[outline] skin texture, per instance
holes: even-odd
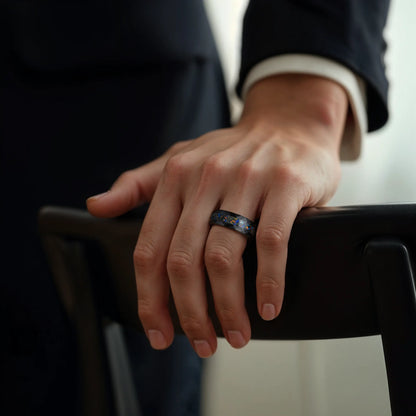
[[[335,192],[340,176],[339,148],[348,109],[347,96],[342,87],[332,81],[316,76],[288,74],[266,78],[256,83],[247,94],[241,119],[234,127],[210,132],[194,140],[177,143],[158,159],[120,176],[108,192],[88,199],[87,206],[92,214],[101,217],[112,217],[122,214],[146,201],[151,203],[140,233],[134,255],[138,295],[139,315],[151,344],[156,349],[168,348],[175,334],[168,310],[169,291],[172,291],[182,327],[199,356],[208,358],[215,352],[217,345],[216,336],[208,314],[205,287],[207,270],[214,297],[216,312],[227,340],[234,348],[241,348],[249,341],[251,330],[244,304],[244,275],[242,256],[246,243],[246,237],[230,229],[208,225],[210,214],[216,209],[228,210],[259,221],[256,238],[258,260],[257,283],[258,313],[266,320],[276,319],[280,311],[283,299],[288,240],[293,222],[301,208],[324,204]]]

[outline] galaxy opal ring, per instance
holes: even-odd
[[[238,232],[248,237],[255,237],[256,231],[257,223],[243,216],[229,211],[221,210],[215,210],[211,215],[209,222],[209,225],[216,225],[228,228]]]

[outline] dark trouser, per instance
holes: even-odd
[[[152,350],[145,336],[130,330],[125,329],[124,334],[131,364],[134,369],[133,378],[139,400],[140,409],[143,415],[162,416],[193,416],[199,414],[200,406],[200,397],[202,361],[193,350],[187,338],[181,335],[176,337],[172,346],[164,352]]]

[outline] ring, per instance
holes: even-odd
[[[209,225],[217,225],[232,229],[240,233],[249,237],[254,237],[256,232],[257,223],[243,216],[229,211],[221,210],[215,210],[211,215]]]

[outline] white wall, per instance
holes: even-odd
[[[388,76],[390,80],[390,109],[391,115],[388,125],[380,131],[369,135],[363,144],[362,156],[358,162],[344,165],[344,175],[339,191],[333,200],[333,204],[356,203],[372,203],[416,201],[416,171],[414,167],[416,144],[416,99],[416,49],[414,45],[416,40],[416,2],[412,0],[396,0],[392,2],[386,34],[389,47],[386,59]]]
[[[386,379],[380,337],[370,337],[361,339],[308,342],[252,342],[241,351],[234,350],[221,340],[217,354],[209,362],[205,386],[206,395],[205,416],[270,416],[313,416],[346,415],[386,416],[390,414]],[[341,186],[330,204],[340,205],[416,201],[416,77],[416,50],[414,45],[416,38],[416,2],[412,0],[394,0],[392,4],[386,35],[389,45],[389,50],[386,58],[391,85],[390,96],[391,117],[387,127],[364,140],[361,159],[357,162],[344,164]],[[246,0],[205,0],[223,61],[227,81],[230,86],[235,82],[238,60],[240,21]]]

